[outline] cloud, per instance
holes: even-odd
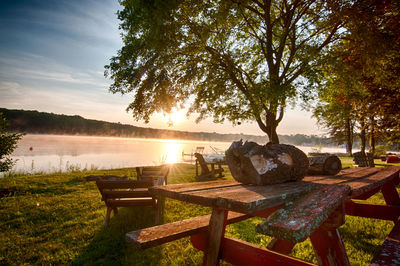
[[[14,81],[31,80],[48,81],[64,83],[68,83],[84,85],[92,85],[104,89],[110,84],[99,71],[88,70],[84,71],[79,69],[75,69],[71,67],[58,63],[51,59],[46,57],[27,53],[24,53],[16,57],[6,57],[0,58],[0,77],[4,80],[10,80],[11,83],[17,83]]]

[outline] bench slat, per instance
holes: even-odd
[[[133,180],[117,181],[107,181],[100,180],[96,181],[96,183],[100,190],[101,189],[127,189],[132,188],[130,189],[139,188],[147,188],[153,185],[154,184],[150,181]]]
[[[198,217],[161,225],[138,230],[130,232],[126,234],[126,238],[127,242],[133,245],[137,248],[144,249],[152,247],[198,233],[204,230],[207,230],[209,223],[211,215],[206,215]],[[228,214],[227,224],[231,224],[247,219],[252,216],[245,214],[230,211]]]
[[[399,265],[400,263],[400,219],[398,219],[389,235],[386,238],[380,249],[378,251],[372,260],[370,265]]]
[[[350,186],[331,186],[327,185],[302,197],[281,209],[271,216],[265,221],[261,223],[257,226],[257,232],[271,236],[280,239],[290,241],[295,243],[302,242],[314,232],[344,201],[350,191]]]
[[[103,190],[102,194],[108,199],[113,198],[127,198],[146,197],[151,197],[151,196],[147,189],[145,190],[144,190],[120,191],[113,190],[107,191]]]
[[[111,207],[125,207],[138,206],[151,205],[155,205],[155,200],[152,198],[125,198],[121,199],[107,199],[106,204]]]

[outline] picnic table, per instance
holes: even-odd
[[[235,265],[257,265],[261,264],[276,265],[310,265],[310,263],[288,256],[295,245],[310,237],[319,265],[350,265],[338,228],[344,224],[345,214],[394,221],[395,226],[391,234],[392,238],[388,238],[374,260],[379,264],[386,263],[396,255],[387,254],[391,248],[393,254],[398,254],[398,249],[394,248],[392,240],[400,235],[400,224],[398,220],[400,213],[400,200],[396,187],[400,182],[399,177],[400,167],[373,168],[369,167],[357,167],[343,170],[334,176],[307,176],[301,181],[265,186],[244,185],[233,180],[224,180],[196,183],[176,184],[149,188],[150,193],[159,197],[166,197],[213,208],[211,215],[202,225],[195,225],[207,230],[196,230],[193,222],[188,221],[183,225],[191,227],[187,234],[191,236],[191,241],[195,248],[204,251],[204,265],[216,265],[220,259],[224,260]],[[273,240],[265,247],[261,247],[236,239],[225,236],[225,228],[227,224],[255,216],[268,218],[256,227],[257,232],[271,236]],[[177,238],[171,237],[175,228],[182,230],[182,224],[165,224],[166,228],[160,227],[154,231],[143,231],[142,233],[160,231],[169,242]],[[360,201],[367,199],[379,191],[383,194],[386,205],[375,205]],[[141,238],[141,231],[136,231],[136,240]],[[146,234],[141,240],[146,239]]]

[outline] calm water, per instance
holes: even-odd
[[[162,163],[171,163],[182,162],[182,152],[187,153],[191,153],[195,151],[197,147],[205,147],[205,153],[213,153],[213,148],[220,151],[224,151],[230,146],[231,142],[212,142],[172,140],[104,137],[74,136],[46,135],[26,135],[20,142],[12,157],[18,160],[12,171],[16,172],[32,173],[39,172],[53,172],[92,169],[105,169],[152,165],[158,165]],[[321,152],[344,152],[344,149],[338,148],[327,148],[323,147]],[[306,153],[311,151],[313,147],[300,147]]]

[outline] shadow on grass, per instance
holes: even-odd
[[[155,210],[150,207],[136,207],[132,208],[119,208],[118,215],[112,217],[110,221],[110,225],[106,228],[102,226],[86,247],[82,249],[80,253],[70,264],[74,265],[155,265],[162,258],[161,249],[160,247],[151,248],[146,250],[138,250],[129,245],[125,240],[125,234],[128,232],[137,230],[143,228],[154,226],[155,214]]]

